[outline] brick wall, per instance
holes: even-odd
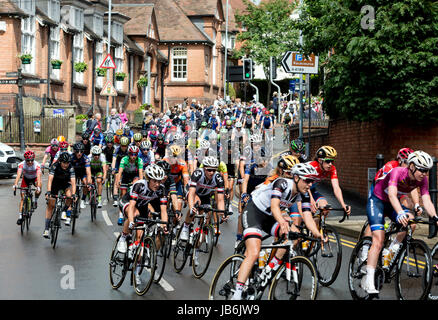
[[[340,184],[342,189],[352,192],[362,198],[366,198],[368,185],[367,176],[367,168],[376,168],[376,155],[380,153],[384,155],[384,161],[386,162],[394,159],[399,149],[403,147],[409,147],[415,150],[422,150],[433,156],[438,158],[438,125],[428,126],[421,126],[410,123],[405,124],[386,122],[382,120],[378,120],[370,122],[361,122],[342,120],[331,120],[329,126],[329,134],[316,137],[311,137],[310,143],[311,143],[310,153],[312,160],[319,146],[326,145],[332,145],[337,151],[338,157],[335,163],[338,173]],[[292,137],[298,137],[298,131],[293,131]],[[307,136],[305,135],[305,141],[307,142]]]

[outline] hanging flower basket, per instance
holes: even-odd
[[[30,54],[23,54],[18,57],[21,59],[22,64],[30,64],[32,59],[32,55]]]
[[[81,73],[85,71],[86,69],[87,71],[87,64],[84,62],[77,62],[74,64],[74,68],[76,72],[80,72]]]
[[[52,69],[60,69],[61,65],[63,62],[60,60],[51,60]]]
[[[107,69],[103,68],[97,68],[96,71],[98,77],[102,77],[106,76]]]
[[[148,81],[147,77],[143,76],[139,76],[141,77],[137,80],[137,83],[138,87],[142,88],[147,86],[148,85]]]
[[[124,80],[127,75],[125,73],[121,72],[117,72],[116,74],[115,72],[115,77],[116,81],[124,81]]]

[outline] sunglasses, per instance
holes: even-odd
[[[78,153],[82,153],[85,151],[81,150],[76,150],[73,152]]]
[[[208,172],[214,172],[218,169],[214,168],[213,168],[204,169]]]
[[[422,173],[426,174],[430,171],[427,169],[419,168],[415,168]]]
[[[324,159],[324,162],[328,164],[330,164],[334,163],[335,160],[331,159]]]
[[[303,179],[303,181],[307,184],[311,184],[315,183],[315,180],[313,179]]]
[[[34,162],[34,159],[26,159],[26,162]]]
[[[128,153],[130,157],[131,156],[136,156],[139,154],[135,153]]]

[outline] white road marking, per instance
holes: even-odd
[[[106,210],[102,210],[102,215],[105,221],[108,226],[112,226],[113,225],[110,219],[109,218]]]

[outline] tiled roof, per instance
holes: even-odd
[[[128,35],[146,35],[148,31],[148,27],[154,8],[153,4],[115,4],[113,9],[131,18],[132,19],[124,24],[124,33]]]
[[[210,16],[215,15],[217,10],[218,0],[200,0],[202,1],[196,0],[174,0],[184,12],[188,16]]]
[[[9,0],[3,0],[0,6],[0,15],[13,15],[24,16],[28,16],[28,14],[27,14],[16,5]]]
[[[235,17],[235,11],[231,4],[231,1],[229,1],[228,6],[228,31],[230,32],[239,31],[239,28],[236,22]],[[226,0],[223,0],[223,4],[224,20],[226,19]],[[225,22],[222,26],[223,30],[225,30]]]
[[[126,45],[128,52],[132,52],[133,53],[142,56],[144,55],[144,51],[136,42],[132,40],[125,34],[124,37],[124,44]]]

